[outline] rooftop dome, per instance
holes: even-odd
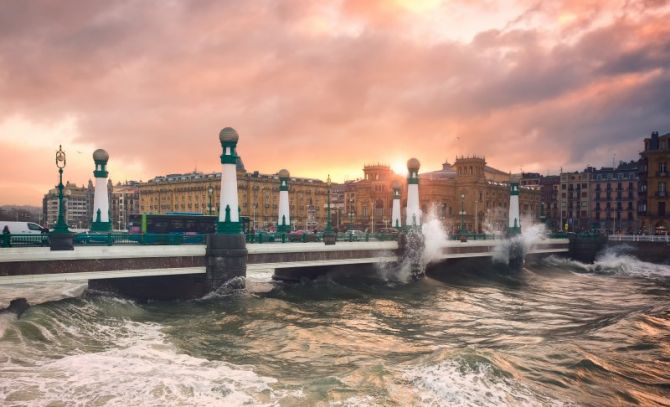
[[[283,169],[279,171],[278,176],[281,178],[289,178],[290,176],[289,170]]]
[[[394,180],[392,184],[392,188],[397,190],[401,188],[401,185],[399,181],[398,180]]]
[[[219,137],[221,142],[237,142],[239,138],[239,136],[235,130],[233,128],[229,127],[224,127],[220,132]]]
[[[108,161],[109,157],[109,154],[103,149],[98,149],[94,151],[93,155],[93,159],[96,161]]]
[[[418,171],[420,167],[420,163],[418,159],[414,158],[412,158],[408,160],[407,165],[408,170],[413,171]]]

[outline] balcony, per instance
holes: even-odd
[[[664,198],[668,196],[668,192],[666,191],[657,191],[655,194],[656,197],[660,197]]]
[[[666,171],[660,171],[656,172],[656,177],[668,177],[668,172]]]

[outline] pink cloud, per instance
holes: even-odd
[[[387,161],[412,155],[420,158],[427,170],[458,154],[485,154],[490,163],[504,170],[578,168],[591,160],[589,151],[605,144],[618,151],[618,157],[636,158],[635,141],[652,130],[667,130],[670,102],[662,90],[670,86],[668,10],[664,2],[632,2],[621,19],[620,9],[604,2],[514,3],[529,14],[512,22],[485,27],[471,41],[441,39],[422,42],[407,32],[416,19],[407,10],[382,1],[343,2],[341,7],[306,1],[268,3],[176,2],[43,3],[16,2],[10,2],[0,18],[0,123],[18,115],[34,123],[49,125],[66,117],[78,118],[74,144],[105,148],[111,153],[110,176],[143,179],[168,172],[218,169],[217,130],[230,124],[241,134],[240,151],[248,169],[273,172],[286,166],[295,175],[323,177],[327,174],[358,176],[363,162]],[[0,134],[0,142],[5,143],[3,166],[23,170],[0,174],[1,203],[39,203],[43,186],[52,184],[51,155],[61,140],[48,138],[42,151]],[[538,25],[537,20],[552,21],[562,13],[574,14],[569,41],[563,41],[552,26]],[[76,171],[73,166],[72,180],[82,184],[89,179],[90,156],[82,154]],[[601,25],[594,26],[581,17],[597,15]],[[505,8],[484,2],[476,7]],[[468,1],[450,7],[475,7]]]

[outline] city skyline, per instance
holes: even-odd
[[[491,165],[506,171],[551,173],[638,159],[639,141],[653,131],[670,132],[668,90],[670,29],[665,22],[670,14],[668,1],[525,2],[444,2],[427,0],[406,2],[354,1],[325,4],[300,1],[256,5],[213,2],[135,3],[71,2],[67,4],[9,2],[0,18],[0,59],[0,149],[0,204],[39,204],[43,193],[57,183],[53,155],[61,143],[69,156],[64,178],[80,185],[92,178],[92,151],[101,147],[110,152],[110,176],[114,181],[148,179],[158,175],[197,169],[204,172],[218,171],[217,134],[223,126],[233,126],[240,134],[239,152],[248,169],[272,174],[285,167],[298,176],[324,179],[330,173],[334,181],[359,178],[364,163],[385,162],[398,171],[409,157],[417,156],[426,172],[459,155],[483,154]]]

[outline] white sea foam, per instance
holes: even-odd
[[[460,359],[444,361],[435,365],[412,368],[406,371],[403,378],[411,383],[422,406],[559,406],[563,404],[558,401],[534,393],[531,389],[511,379],[495,375],[492,368],[488,365],[483,363],[468,364]]]
[[[509,256],[512,247],[517,244],[521,246],[524,256],[533,249],[533,247],[546,238],[547,232],[544,224],[532,224],[529,219],[521,223],[524,225],[530,225],[522,227],[522,233],[518,236],[502,240],[495,246],[492,258],[494,262],[502,264],[509,264]]]
[[[384,280],[394,282],[407,283],[413,279],[415,271],[412,268],[412,263],[416,262],[420,263],[421,268],[420,275],[425,271],[426,266],[442,259],[443,251],[448,241],[448,235],[443,226],[441,221],[436,214],[436,209],[433,205],[427,214],[423,219],[421,230],[421,234],[423,239],[423,250],[419,253],[410,253],[398,264],[376,264],[378,273]]]
[[[11,300],[17,298],[26,298],[31,305],[34,305],[50,301],[54,301],[70,297],[79,297],[85,289],[88,284],[80,282],[46,282],[44,283],[28,283],[5,285],[0,290],[0,308],[8,305]]]
[[[411,263],[407,258],[397,264],[393,263],[375,263],[375,267],[377,271],[377,275],[383,280],[390,283],[396,283],[405,284],[411,281],[412,278]]]
[[[168,342],[158,325],[128,322],[124,329],[135,334],[120,337],[115,348],[102,352],[73,354],[54,360],[42,360],[31,366],[9,363],[0,367],[0,376],[7,378],[0,381],[0,398],[8,402],[17,401],[24,405],[46,405],[50,404],[126,406],[132,405],[151,406],[174,405],[186,406],[219,405],[233,406],[240,405],[272,405],[285,394],[272,390],[271,385],[277,380],[257,375],[249,368],[218,361],[212,361],[179,353],[175,346]]]
[[[422,263],[424,267],[431,263],[438,261],[443,258],[444,248],[448,242],[448,235],[444,228],[441,220],[437,217],[435,205],[431,207],[427,216],[426,216],[422,225],[422,232],[424,239],[424,249],[422,255]]]
[[[656,264],[639,260],[639,259],[627,253],[627,248],[623,246],[609,248],[600,253],[593,264],[587,264],[574,260],[551,256],[546,259],[546,262],[551,265],[569,267],[577,270],[581,272],[630,276],[637,277],[657,278],[662,277],[670,277],[670,265]]]
[[[353,396],[341,401],[329,401],[329,406],[338,407],[342,406],[343,407],[357,407],[378,406],[380,403],[376,403],[374,397],[368,395],[365,396]]]
[[[15,313],[4,313],[0,315],[0,340],[4,336],[7,329],[17,318]]]

